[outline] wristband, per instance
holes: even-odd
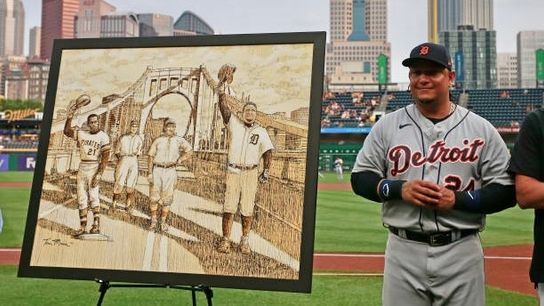
[[[398,200],[402,199],[402,185],[407,181],[401,180],[392,180],[382,179],[378,185],[378,194],[380,198],[384,201],[394,200]]]
[[[454,209],[467,211],[474,212],[480,212],[481,208],[481,203],[480,190],[472,190],[474,191],[455,192],[455,198]]]

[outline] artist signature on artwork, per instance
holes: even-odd
[[[43,241],[44,241],[44,245],[59,246],[65,246],[70,247],[72,243],[63,241],[59,238],[54,239],[50,238],[44,238]]]

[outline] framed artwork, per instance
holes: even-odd
[[[288,33],[178,37],[56,40],[54,47],[38,153],[18,276],[112,281],[304,292],[311,291],[319,135],[325,41],[325,32]]]

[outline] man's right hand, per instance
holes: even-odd
[[[147,175],[147,178],[150,185],[154,184],[153,183],[153,178],[151,173]]]
[[[441,186],[432,182],[428,181],[420,180],[414,180],[403,183],[401,194],[403,200],[417,206],[427,207],[432,208],[436,208],[436,206],[439,202],[442,196],[441,190]]]

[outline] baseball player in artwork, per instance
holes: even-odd
[[[115,175],[115,183],[113,193],[113,209],[118,208],[117,207],[122,190],[126,187],[127,196],[125,210],[128,212],[135,201],[134,196],[134,190],[138,177],[138,157],[141,153],[143,142],[143,140],[141,136],[137,134],[139,126],[139,123],[134,119],[130,124],[130,133],[122,136],[119,141],[115,153],[119,161],[116,168]]]
[[[374,201],[383,203],[382,212],[383,225],[390,231],[386,248],[384,278],[382,301],[384,305],[485,305],[484,268],[483,252],[477,233],[483,229],[486,214],[497,212],[515,205],[515,189],[512,180],[507,172],[509,153],[505,144],[494,127],[483,118],[452,102],[449,96],[449,88],[455,80],[455,74],[452,70],[450,57],[444,46],[431,43],[424,43],[415,47],[402,65],[409,67],[411,94],[415,103],[388,114],[381,118],[373,127],[357,157],[351,179],[353,189],[357,194]]]
[[[216,250],[223,253],[229,253],[231,249],[230,235],[234,217],[239,203],[242,222],[242,235],[240,243],[240,251],[244,254],[250,254],[249,235],[252,225],[255,196],[259,182],[264,183],[268,182],[273,145],[266,130],[255,122],[257,113],[257,105],[252,102],[246,102],[242,109],[241,119],[232,115],[226,100],[225,87],[233,81],[234,66],[224,65],[219,72],[219,82],[218,86],[219,96],[219,107],[224,123],[228,128],[230,140],[229,144],[225,199],[223,210],[222,223],[223,236]],[[259,174],[259,167],[261,156],[263,160],[263,171]]]
[[[73,138],[77,143],[79,149],[80,161],[77,177],[77,193],[80,223],[80,229],[76,232],[76,236],[86,233],[88,209],[89,203],[93,214],[93,223],[89,233],[94,234],[100,234],[100,214],[99,191],[99,184],[101,177],[109,159],[110,151],[110,141],[108,136],[104,131],[100,130],[98,115],[94,114],[89,115],[87,119],[88,131],[78,128],[72,127],[72,119],[77,108],[78,102],[89,98],[85,95],[81,95],[69,108],[64,128],[64,134],[68,137]]]
[[[150,171],[148,178],[150,185],[150,215],[151,213],[150,229],[155,230],[157,227],[157,216],[159,205],[161,206],[160,227],[160,231],[168,231],[168,226],[166,220],[168,216],[173,199],[174,193],[174,189],[177,179],[176,166],[189,158],[192,153],[192,146],[183,138],[176,135],[176,124],[173,119],[169,118],[164,121],[163,130],[164,134],[154,140],[150,147],[148,154],[148,168]]]

